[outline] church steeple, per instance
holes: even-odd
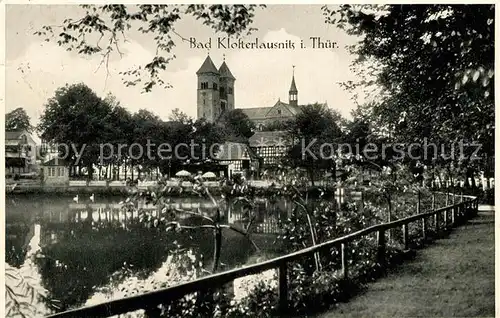
[[[294,72],[295,66],[293,66],[292,80],[289,92],[289,104],[294,106],[298,106],[298,91],[295,82],[294,76]]]
[[[204,74],[208,73],[219,74],[219,73],[212,60],[208,54],[204,62],[200,68],[196,73],[197,75]]]
[[[198,71],[196,73],[198,78],[197,89],[197,118],[205,118],[207,121],[212,122],[217,118],[220,112],[219,110],[220,106],[220,95],[219,90],[220,74],[209,55],[208,55]]]
[[[218,71],[222,77],[226,77],[230,79],[235,80],[235,79],[226,63],[225,58],[225,54],[223,57],[223,62]]]
[[[236,79],[231,72],[225,60],[225,55],[223,55],[223,62],[218,71],[220,75],[220,109],[221,114],[226,111],[234,110],[235,106],[234,85]]]

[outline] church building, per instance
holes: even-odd
[[[240,152],[254,155],[242,158],[231,156],[230,160],[225,157],[224,162],[230,162],[237,170],[242,169],[246,171],[246,167],[254,165],[255,157],[260,158],[259,169],[278,166],[282,158],[290,146],[286,131],[265,131],[268,125],[287,121],[294,118],[302,109],[298,102],[298,91],[293,72],[288,96],[288,102],[284,102],[279,99],[273,106],[264,107],[240,108],[256,126],[257,130],[245,146],[250,148]],[[210,122],[217,122],[224,112],[235,110],[235,97],[234,84],[236,80],[225,61],[218,69],[208,55],[197,73],[198,78],[197,89],[197,118],[204,118]],[[231,146],[227,142],[225,147]]]
[[[222,64],[218,69],[208,55],[197,73],[198,78],[197,89],[197,118],[205,118],[211,122],[217,121],[224,111],[235,110],[235,99],[234,84],[236,80],[225,61]],[[300,112],[300,106],[298,103],[298,91],[293,73],[289,93],[288,103],[284,102],[279,99],[273,106],[264,107],[240,108],[255,124],[260,131],[266,125],[270,124],[276,121],[281,122],[291,119]]]
[[[234,85],[235,79],[224,60],[218,70],[209,56],[208,55],[203,64],[197,72],[198,79],[197,96],[197,118],[205,118],[210,122],[214,122],[226,111],[234,110],[235,105],[234,92]]]

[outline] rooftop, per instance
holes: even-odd
[[[219,72],[215,66],[210,56],[207,56],[207,57],[204,62],[200,68],[196,73],[197,74],[208,73],[212,73],[219,74]]]
[[[255,158],[256,156],[254,152],[250,148],[247,144],[243,143],[231,142],[225,142],[219,149],[219,151],[216,156],[217,160],[227,161],[232,160],[239,160]]]
[[[269,146],[278,147],[284,147],[288,145],[289,141],[287,138],[288,134],[286,131],[257,131],[253,136],[249,138],[249,143],[250,147],[256,148],[263,147],[271,147]]]
[[[5,140],[16,140],[20,138],[23,133],[25,133],[25,131],[21,130],[17,131],[6,131],[5,134]]]
[[[224,61],[218,70],[221,76],[229,78],[235,80],[234,76],[233,76],[228,67],[225,61]]]

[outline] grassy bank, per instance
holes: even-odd
[[[477,217],[455,231],[446,239],[436,241],[433,245],[420,251],[415,259],[396,268],[386,277],[370,284],[366,292],[346,303],[342,303],[330,312],[317,316],[322,318],[339,317],[490,317],[495,316],[494,257],[494,212],[483,212]]]

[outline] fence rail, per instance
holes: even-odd
[[[422,230],[421,235],[424,240],[430,231],[429,227],[431,223],[435,227],[434,232],[438,233],[451,228],[476,215],[478,210],[478,198],[470,196],[457,196],[459,203],[447,206],[428,212],[420,213],[420,204],[417,205],[417,214],[406,218],[387,223],[375,225],[336,239],[303,249],[299,251],[256,264],[204,277],[164,289],[95,305],[54,314],[47,317],[108,317],[141,309],[150,310],[163,303],[177,300],[191,293],[212,291],[239,278],[260,273],[272,269],[278,269],[279,311],[285,315],[288,311],[288,284],[287,265],[304,257],[333,248],[337,248],[341,251],[342,267],[342,277],[349,278],[348,264],[346,255],[348,250],[345,246],[353,241],[374,233],[377,233],[377,259],[380,264],[385,264],[386,258],[386,234],[390,230],[402,227],[403,237],[403,242],[405,249],[409,249],[410,239],[408,233],[409,223],[421,222]],[[433,218],[433,222],[429,222],[429,218]]]

